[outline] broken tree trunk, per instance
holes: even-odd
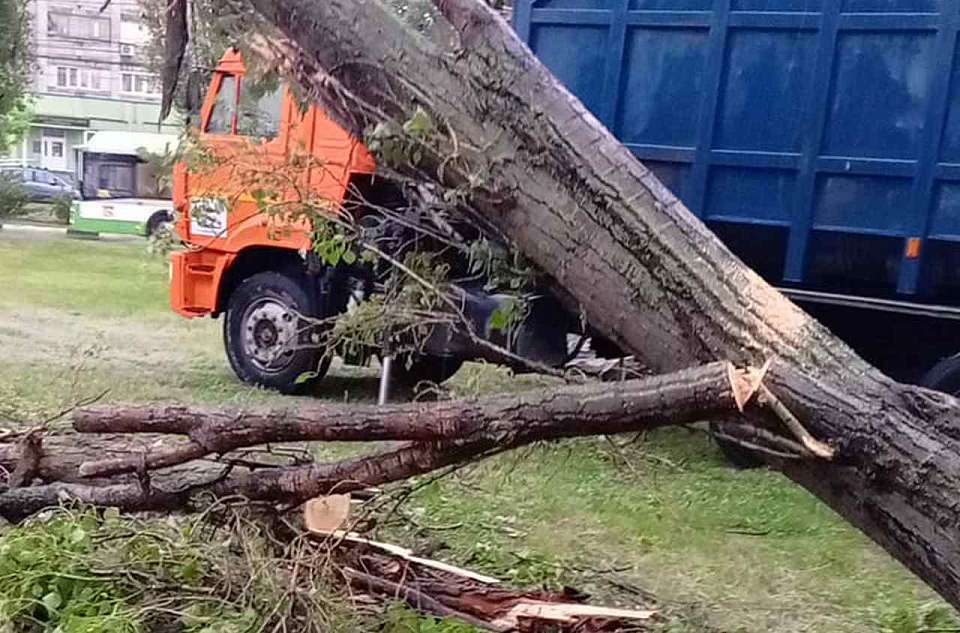
[[[659,372],[721,359],[754,366],[776,357],[793,377],[804,377],[802,390],[775,378],[767,386],[814,435],[836,449],[834,461],[794,461],[783,466],[786,474],[815,493],[889,551],[956,606],[960,606],[960,509],[954,499],[960,484],[960,406],[954,398],[896,383],[881,374],[741,263],[539,63],[496,13],[477,0],[435,0],[457,32],[457,42],[430,42],[407,29],[377,0],[250,0],[270,31],[259,48],[358,137],[383,121],[404,122],[419,106],[437,123],[434,136],[423,141],[422,161],[390,167],[434,182],[465,197],[476,222],[510,240],[577,304],[591,325]]]
[[[290,410],[228,412],[175,406],[83,409],[75,413],[78,435],[52,437],[49,444],[22,441],[34,437],[30,432],[7,446],[0,445],[0,472],[17,472],[26,464],[33,472],[17,485],[0,477],[0,516],[14,521],[66,499],[131,510],[187,508],[194,493],[206,489],[219,496],[241,495],[249,499],[295,503],[323,494],[347,492],[403,479],[471,459],[539,441],[569,437],[641,431],[666,425],[692,423],[707,417],[736,415],[748,405],[762,415],[776,415],[754,397],[761,386],[761,372],[735,369],[730,363],[718,362],[669,374],[620,383],[587,384],[558,391],[529,393],[478,400],[404,404],[389,406],[320,405]],[[391,451],[332,463],[280,467],[237,460],[235,450],[287,441],[330,441],[398,440],[411,442]]]
[[[101,477],[133,472],[144,465],[149,469],[172,466],[214,454],[225,454],[243,447],[282,442],[311,441],[392,441],[435,442],[468,438],[504,444],[578,436],[608,434],[696,421],[706,416],[728,417],[737,413],[752,396],[758,384],[752,372],[734,369],[729,363],[719,362],[666,375],[611,385],[588,384],[545,393],[540,392],[475,400],[401,404],[391,406],[318,404],[264,412],[176,406],[144,407],[102,407],[82,409],[75,414],[74,427],[81,433],[159,433],[186,434],[190,439],[185,443],[161,447],[139,454],[97,458],[78,467],[80,477]]]

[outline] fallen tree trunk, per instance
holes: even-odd
[[[0,442],[0,473],[4,470],[13,473],[27,461],[31,462],[29,469],[29,479],[44,482],[83,483],[89,485],[117,483],[117,478],[99,480],[93,475],[85,475],[80,472],[81,465],[93,458],[101,460],[130,459],[138,463],[127,472],[134,473],[141,468],[140,459],[155,450],[167,450],[171,442],[170,437],[162,434],[139,434],[135,436],[108,432],[91,435],[63,431],[41,434],[37,455],[32,459],[23,453],[25,448],[19,437],[7,438],[6,443]],[[223,464],[200,460],[192,462],[179,462],[178,467],[167,468],[164,473],[164,485],[174,488],[201,480],[223,470]]]
[[[475,400],[402,404],[385,407],[369,405],[317,405],[261,412],[245,410],[229,411],[200,407],[167,406],[153,407],[102,407],[81,409],[75,414],[74,428],[81,433],[156,433],[185,434],[190,438],[184,443],[116,457],[101,457],[78,466],[80,477],[100,477],[133,472],[144,466],[150,470],[180,464],[212,454],[226,454],[239,448],[282,442],[315,441],[396,441],[433,442],[467,438],[505,444],[577,436],[608,434],[697,421],[706,417],[727,417],[736,414],[752,396],[756,386],[750,371],[738,370],[728,363],[720,362],[667,375],[620,383],[616,385],[588,384],[557,391],[532,393]]]
[[[960,406],[955,399],[889,380],[741,263],[537,61],[497,14],[477,0],[435,0],[457,32],[459,40],[449,46],[425,40],[402,25],[377,0],[250,0],[271,30],[260,48],[358,137],[384,121],[404,122],[420,107],[437,123],[435,134],[423,142],[420,162],[390,166],[413,177],[434,182],[466,200],[463,211],[477,223],[511,241],[577,305],[591,325],[652,368],[663,372],[719,359],[755,366],[775,357],[794,378],[803,377],[802,390],[775,379],[769,388],[815,436],[836,449],[836,460],[791,462],[783,471],[820,496],[953,603],[960,607],[960,509],[953,498],[960,487]]]
[[[404,404],[385,407],[326,405],[289,410],[224,412],[201,408],[171,407],[88,408],[77,411],[75,425],[80,434],[34,446],[19,439],[14,446],[0,447],[0,469],[16,472],[26,460],[33,472],[25,483],[0,487],[0,516],[14,521],[66,499],[133,510],[187,508],[194,493],[206,489],[219,496],[240,495],[248,499],[296,503],[318,495],[351,491],[403,479],[478,457],[543,440],[647,430],[665,425],[692,423],[707,417],[736,415],[749,405],[760,415],[772,415],[754,397],[762,385],[759,371],[734,369],[729,363],[720,362],[669,374],[620,383],[587,384],[557,391],[530,393],[479,400]],[[411,442],[392,451],[325,464],[272,467],[267,464],[257,467],[231,457],[236,449],[274,443],[317,440],[330,441],[406,440]],[[195,462],[206,456],[225,456],[222,462]],[[167,436],[163,434],[187,435],[186,441]],[[33,478],[51,483],[30,486]]]

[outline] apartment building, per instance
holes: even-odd
[[[143,47],[149,36],[142,24],[137,0],[112,0],[102,12],[103,0],[31,0],[33,43],[36,60],[32,90],[35,98],[34,117],[29,132],[7,161],[75,174],[78,149],[98,130],[177,133],[174,117],[158,129],[160,90],[158,78],[149,73],[143,63]]]

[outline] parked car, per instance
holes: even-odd
[[[0,170],[0,175],[18,182],[22,185],[30,200],[34,202],[48,202],[60,197],[67,197],[71,199],[77,199],[81,196],[75,185],[66,177],[42,168],[26,167],[7,167]]]

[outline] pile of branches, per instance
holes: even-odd
[[[615,383],[593,383],[483,399],[409,403],[388,406],[315,404],[277,409],[228,410],[185,406],[91,406],[74,411],[71,431],[50,433],[42,427],[0,435],[0,516],[13,522],[66,500],[129,511],[194,509],[197,492],[210,492],[216,497],[234,496],[292,506],[321,495],[345,493],[408,478],[537,442],[570,437],[637,432],[668,425],[689,424],[706,419],[726,419],[722,432],[726,438],[766,451],[773,458],[832,457],[832,449],[812,438],[767,385],[783,389],[803,387],[804,377],[777,363],[761,369],[737,368],[724,361],[677,372]],[[388,450],[328,463],[314,463],[307,452],[273,448],[278,444],[297,442],[373,442],[394,442]]]
[[[376,630],[414,618],[413,610],[440,618],[456,618],[482,631],[571,631],[650,630],[663,620],[645,595],[636,609],[598,607],[585,604],[586,596],[576,591],[518,590],[502,585],[497,579],[417,556],[405,548],[366,539],[350,533],[323,529],[340,496],[310,502],[302,522],[296,514],[278,515],[267,505],[222,500],[211,504],[202,514],[174,519],[153,517],[123,517],[118,513],[85,508],[63,508],[47,512],[17,529],[0,533],[0,620],[10,632],[46,629],[174,632],[190,630],[246,630],[320,632]],[[374,496],[358,506],[362,517],[382,499]]]
[[[580,633],[599,633],[608,631],[647,630],[660,621],[658,610],[649,608],[631,609],[599,607],[586,604],[587,596],[572,588],[557,592],[542,589],[518,590],[500,585],[498,580],[431,560],[416,557],[396,547],[355,538],[343,537],[335,541],[340,547],[338,558],[340,574],[351,589],[378,600],[400,600],[419,611],[446,618],[456,618],[480,629],[504,633],[509,632],[534,633],[552,631],[568,631]]]
[[[282,537],[288,544],[308,538],[313,557],[324,551],[326,584],[345,589],[354,600],[378,607],[398,600],[426,614],[456,618],[490,631],[580,631],[647,630],[658,623],[658,614],[646,603],[627,610],[591,606],[576,592],[527,591],[501,586],[496,580],[416,556],[400,548],[370,541],[350,531],[365,522],[348,520],[351,497],[368,497],[372,488],[435,471],[452,470],[494,454],[533,443],[571,437],[640,432],[667,425],[689,425],[705,419],[721,420],[724,437],[766,451],[771,459],[831,459],[832,450],[811,437],[772,391],[802,385],[802,378],[783,365],[769,364],[762,368],[739,368],[727,362],[716,362],[678,372],[615,382],[598,381],[473,400],[445,400],[378,406],[296,402],[287,408],[234,410],[176,405],[133,406],[109,405],[82,406],[72,412],[71,429],[37,428],[0,431],[0,517],[16,523],[50,507],[75,504],[117,508],[125,512],[164,511],[210,512],[210,508],[232,498],[253,503],[278,517],[290,517],[288,511],[304,504],[306,516]],[[388,442],[386,449],[326,463],[314,462],[306,442]]]
[[[290,517],[284,511],[305,503],[305,521],[286,533],[287,543],[308,538],[313,555],[325,551],[327,574],[355,600],[375,605],[401,601],[420,611],[442,617],[454,617],[490,631],[587,631],[644,630],[658,621],[656,611],[640,604],[638,609],[609,609],[585,604],[586,597],[574,591],[518,590],[500,585],[495,579],[419,557],[401,548],[367,540],[349,530],[357,525],[326,506],[334,501],[365,496],[375,486],[466,463],[502,451],[540,441],[579,436],[637,432],[668,424],[687,424],[709,417],[774,414],[764,382],[772,377],[771,370],[740,369],[720,361],[694,369],[637,380],[583,384],[536,392],[474,400],[419,402],[387,406],[312,404],[287,408],[230,410],[181,406],[84,406],[72,412],[72,429],[34,428],[20,431],[6,430],[0,436],[0,517],[18,522],[52,506],[77,504],[114,507],[124,511],[201,511],[210,516],[211,499],[252,501],[281,517]],[[303,442],[363,442],[392,441],[389,449],[328,463],[315,463]],[[794,449],[804,451],[802,439],[795,439]]]

